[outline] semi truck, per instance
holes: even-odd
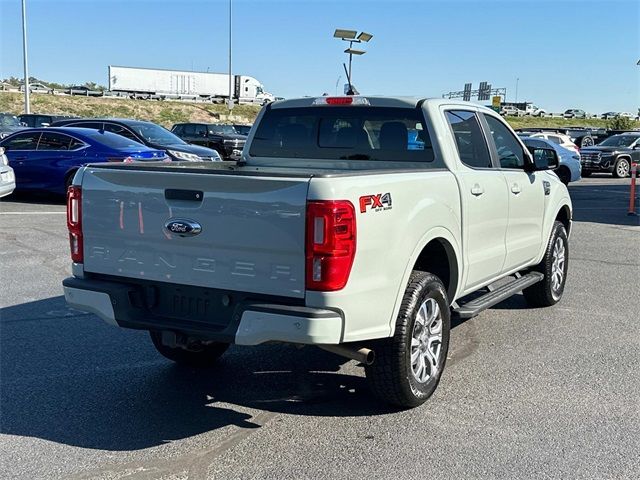
[[[121,95],[140,98],[175,99],[205,99],[220,103],[229,99],[229,74],[134,67],[116,66],[109,65],[109,91]],[[255,103],[263,105],[274,100],[274,95],[264,91],[263,85],[254,77],[243,75],[232,75],[233,97],[239,103]]]

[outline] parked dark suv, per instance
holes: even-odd
[[[77,117],[62,115],[36,114],[23,114],[18,117],[20,121],[24,123],[27,127],[37,128],[50,126],[53,123],[60,120],[77,118]]]
[[[151,122],[126,119],[105,119],[95,118],[93,119],[81,119],[65,120],[54,122],[51,126],[59,127],[63,126],[89,128],[112,132],[138,142],[155,149],[164,149],[172,160],[177,161],[221,161],[220,155],[214,150],[199,146],[188,144],[165,128]]]
[[[196,123],[183,123],[179,124],[175,124],[171,131],[187,142],[208,147],[216,150],[225,159],[238,160],[240,157],[247,138],[245,135],[239,135],[232,125]]]
[[[585,177],[589,176],[593,173],[603,172],[612,173],[613,177],[622,178],[628,176],[631,169],[631,163],[640,163],[640,132],[628,132],[620,134],[613,135],[597,145],[581,149],[582,176]]]

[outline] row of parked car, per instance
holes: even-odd
[[[561,116],[566,119],[576,119],[597,118],[608,119],[621,118],[636,119],[638,117],[628,112],[613,112],[615,111],[606,112],[600,115],[592,115],[580,109],[568,109],[561,114]],[[525,110],[520,109],[513,105],[505,105],[500,110],[500,114],[504,116],[526,116],[543,117],[552,115],[545,110],[534,105],[527,105],[527,109]]]
[[[17,116],[0,112],[0,144],[2,172],[0,196],[9,194],[16,187],[21,190],[43,190],[55,193],[64,193],[77,169],[84,164],[100,162],[163,161],[215,161],[239,159],[251,125],[225,125],[201,123],[183,123],[174,125],[172,131],[151,122],[127,119],[95,118],[75,118],[50,115],[28,114]]]
[[[76,170],[84,164],[102,162],[161,161],[215,161],[240,159],[251,125],[225,125],[193,122],[175,124],[170,131],[152,122],[127,119],[95,118],[76,118],[34,114],[19,115],[0,114],[0,196],[9,194],[17,184],[18,189],[44,190],[63,194],[72,180]],[[632,162],[640,162],[640,132],[623,132],[610,136],[608,132],[577,128],[560,129],[539,128],[535,129],[521,129],[518,133],[527,147],[552,148],[558,153],[559,164],[555,171],[565,185],[596,172],[607,172],[616,177],[629,176]]]

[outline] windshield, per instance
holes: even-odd
[[[162,145],[183,144],[187,143],[166,129],[153,123],[138,123],[134,124],[129,124],[129,127],[148,142]]]
[[[210,134],[211,133],[221,135],[235,135],[238,133],[232,125],[214,125],[209,127]]]
[[[7,127],[19,127],[20,125],[19,119],[16,116],[12,115],[4,114],[0,114],[0,126]]]
[[[630,147],[640,136],[632,135],[614,135],[602,141],[599,145],[605,146],[624,147]]]
[[[355,107],[332,107],[287,108],[266,110],[255,134],[249,154],[258,157],[271,157],[334,160],[355,160],[421,162],[434,162],[435,158],[431,142],[420,111],[414,108]]]

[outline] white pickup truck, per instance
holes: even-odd
[[[568,267],[568,238],[573,214],[568,190],[551,170],[558,160],[554,150],[528,150],[499,115],[484,107],[453,101],[353,96],[308,98],[275,102],[263,107],[238,163],[91,164],[79,170],[67,195],[73,277],[63,280],[66,301],[73,307],[94,313],[115,326],[148,330],[157,351],[175,362],[206,366],[216,361],[231,344],[252,345],[273,342],[314,345],[364,363],[371,390],[384,401],[406,407],[422,404],[436,389],[447,358],[451,314],[468,318],[522,290],[530,306],[551,306],[562,298]]]

